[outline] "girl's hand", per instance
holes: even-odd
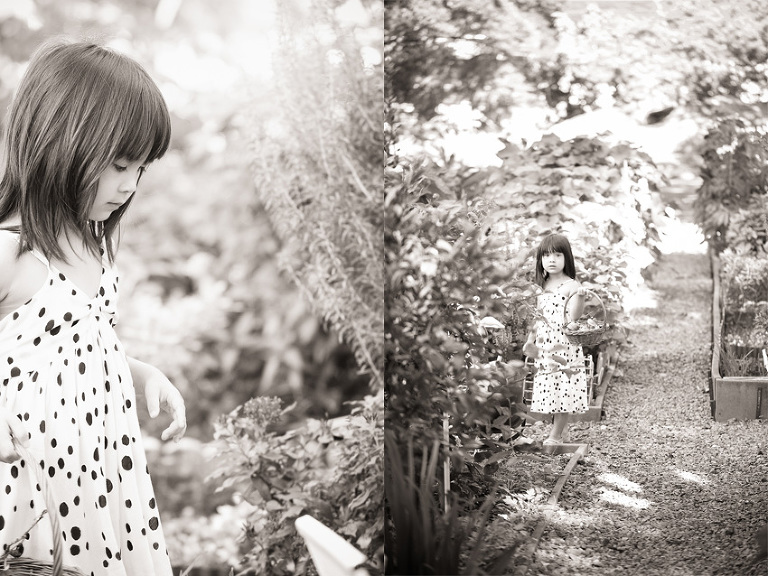
[[[6,463],[10,463],[21,458],[14,445],[14,440],[23,446],[28,448],[29,442],[29,435],[21,421],[13,414],[5,408],[0,408],[0,461]]]
[[[171,415],[173,420],[169,427],[161,433],[161,439],[166,440],[172,437],[177,442],[183,437],[187,426],[184,400],[178,390],[163,373],[156,369],[145,379],[144,394],[150,417],[155,418],[159,414],[161,409]]]
[[[529,340],[524,344],[523,349],[523,353],[527,356],[534,359],[538,357],[538,349],[535,344],[535,343]]]

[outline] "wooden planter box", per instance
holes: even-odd
[[[721,375],[720,359],[722,339],[722,329],[724,314],[721,304],[720,263],[719,258],[710,250],[710,258],[712,270],[713,287],[712,324],[713,329],[710,398],[711,413],[715,421],[721,422],[733,419],[746,420],[768,418],[768,377],[749,377],[725,376]]]

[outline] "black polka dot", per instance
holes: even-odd
[[[66,517],[67,516],[69,511],[68,507],[66,503],[62,502],[59,507],[59,511],[62,517]]]
[[[132,469],[133,465],[132,459],[128,456],[124,456],[122,460],[122,465],[123,469],[128,470]]]

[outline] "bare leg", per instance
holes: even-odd
[[[553,426],[550,432],[548,440],[559,442],[561,442],[564,434],[568,430],[570,415],[567,413],[556,413],[553,417]]]

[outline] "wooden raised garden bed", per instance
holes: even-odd
[[[722,292],[721,273],[721,262],[717,255],[710,251],[713,281],[712,323],[713,329],[710,395],[711,412],[714,419],[719,422],[735,419],[744,420],[768,418],[768,375],[729,375],[728,367],[735,362],[745,365],[747,359],[757,366],[762,365],[762,349],[734,346],[724,341],[727,331],[736,328],[728,325],[736,323],[731,320],[723,303],[724,296]]]

